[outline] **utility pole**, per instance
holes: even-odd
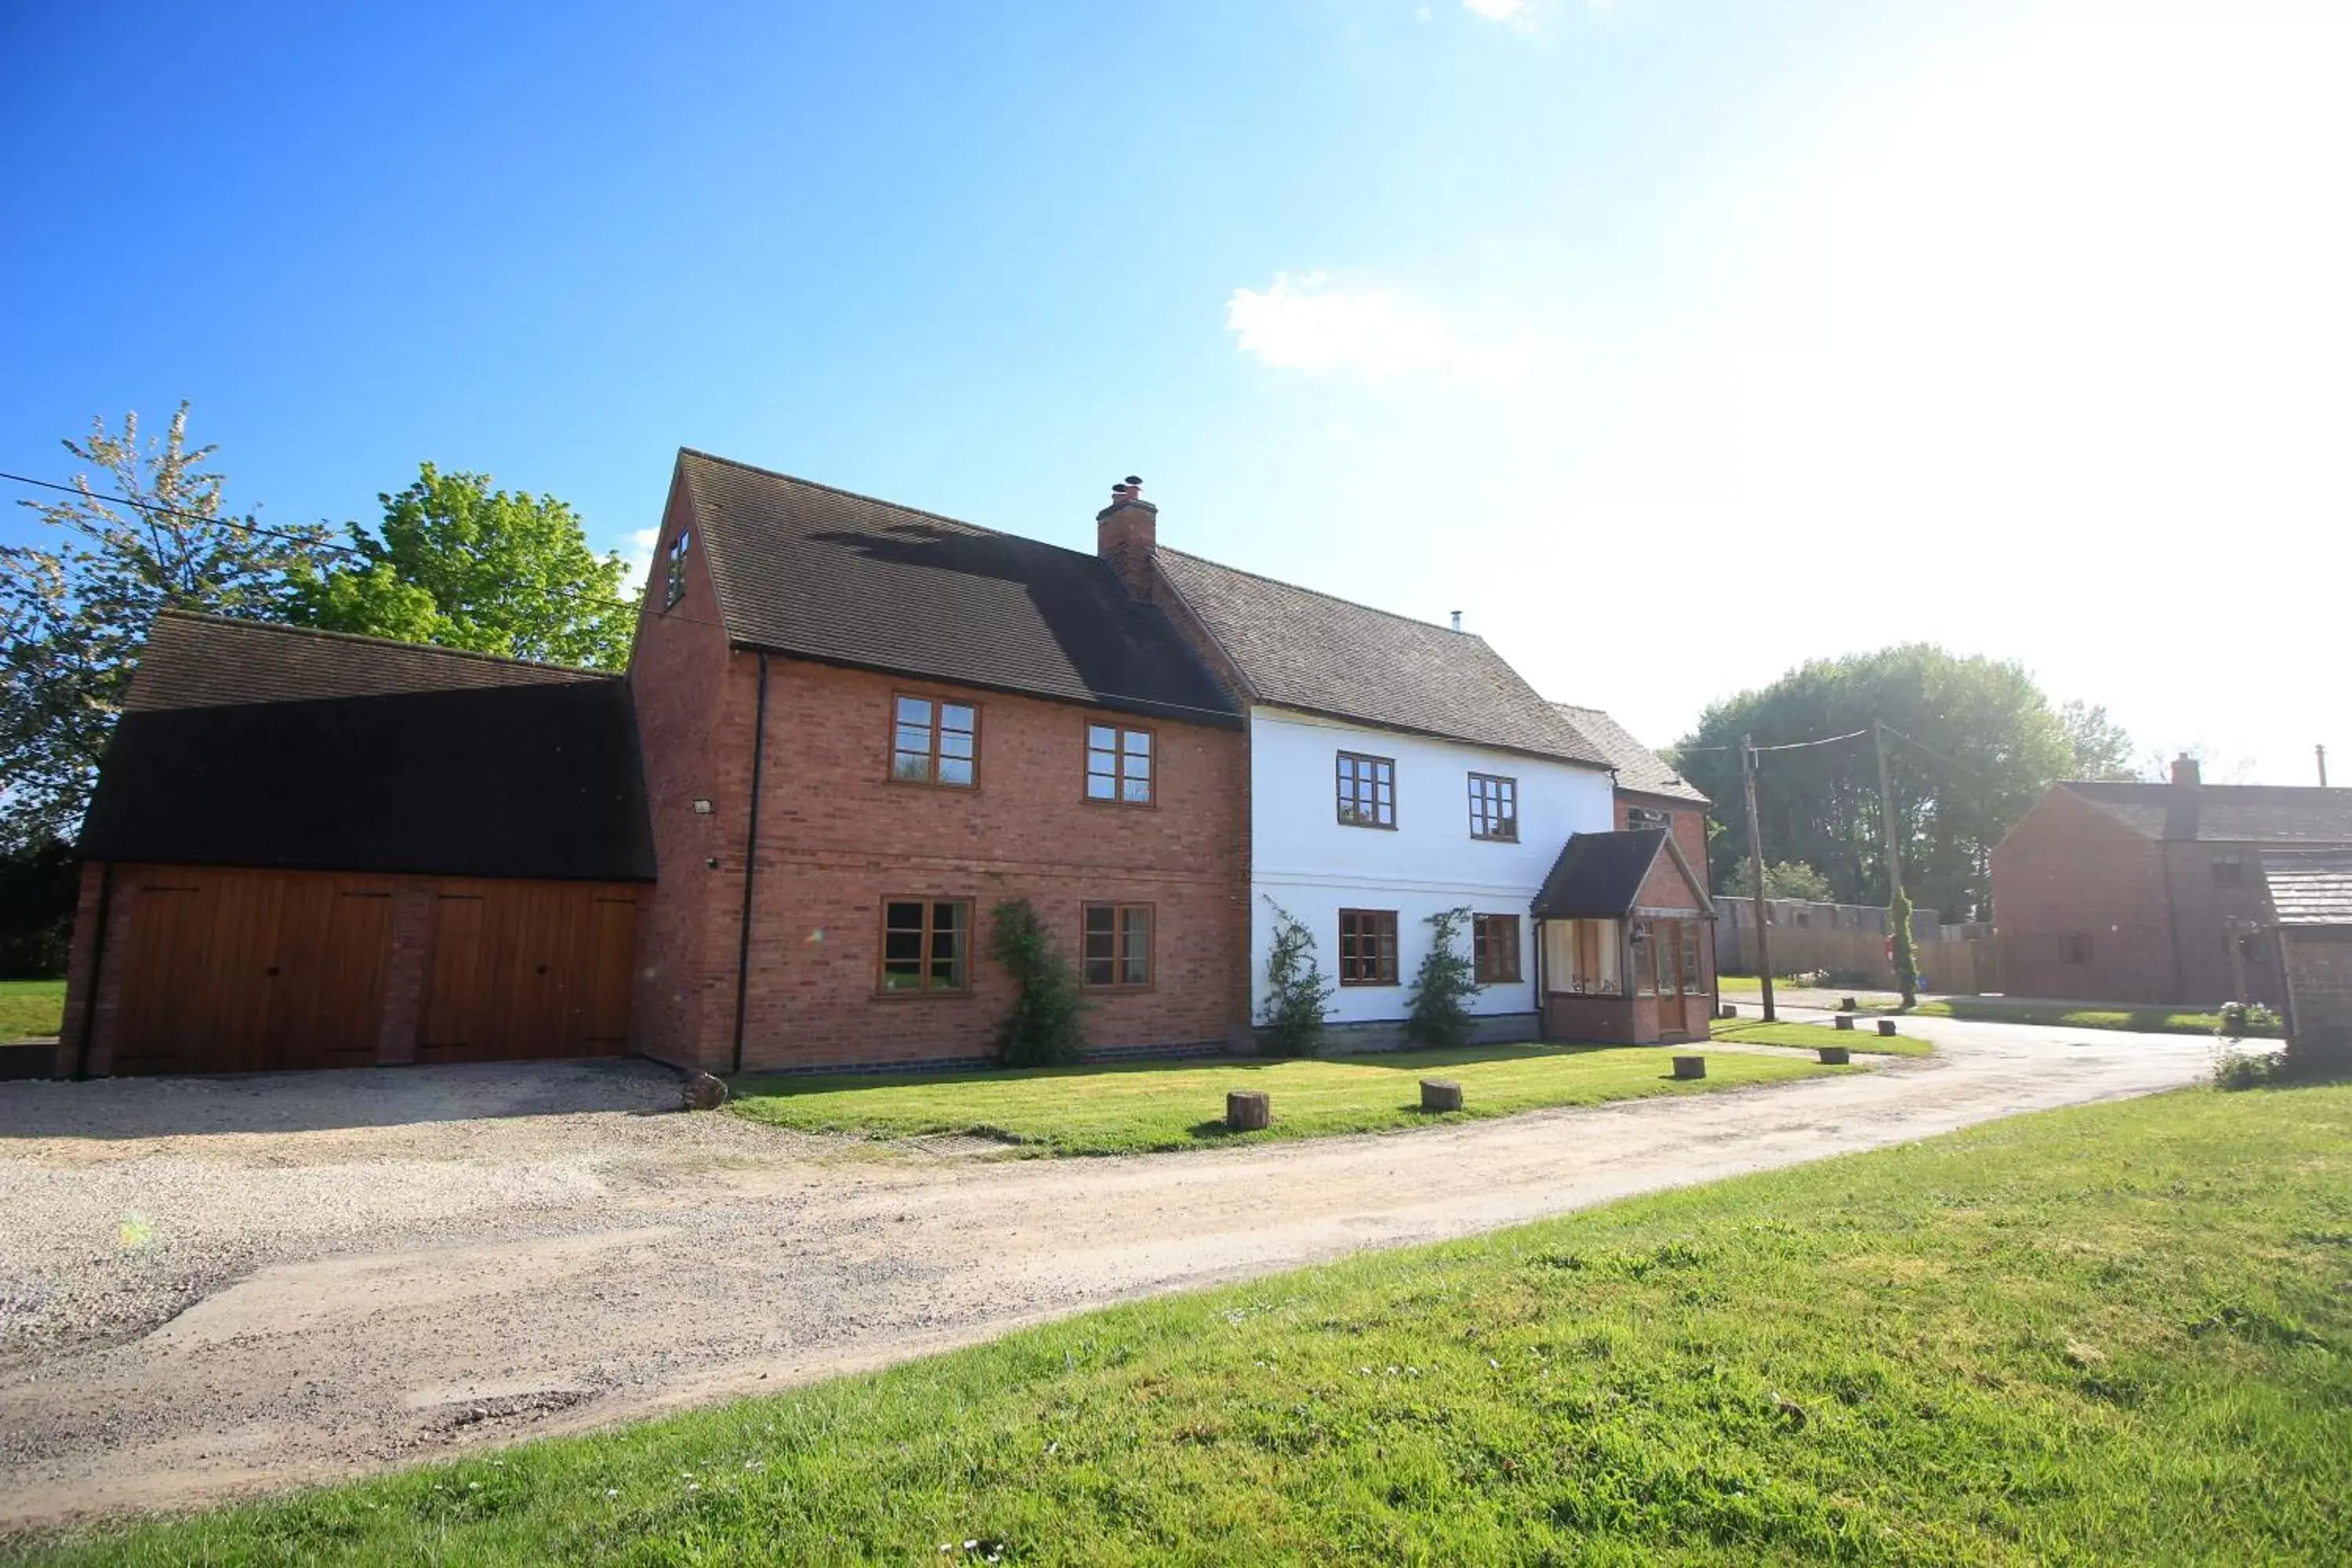
[[[1767,900],[1757,796],[1757,753],[1750,735],[1743,735],[1741,745],[1742,774],[1753,893],[1754,927],[1756,934],[1757,965],[1760,979],[1763,1018],[1768,1022],[1777,1020],[1773,984],[1767,936]]]
[[[2317,766],[2318,785],[2324,788],[2327,786],[2326,761],[2326,752],[2324,744],[2318,744],[2314,747]]]
[[[1916,1005],[1916,963],[1906,969],[1900,961],[1910,945],[1910,933],[1893,930],[1896,908],[1902,898],[1902,873],[1895,803],[1885,742],[1885,725],[1874,716],[1872,728],[1881,797],[1884,850],[1889,879],[1890,934],[1893,938],[1897,980],[1902,992],[1903,1007],[1907,1011]]]

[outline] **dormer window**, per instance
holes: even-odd
[[[666,590],[665,609],[677,604],[685,593],[687,578],[687,561],[690,546],[690,532],[682,529],[670,546],[666,558]]]

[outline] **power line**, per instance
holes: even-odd
[[[1891,726],[1883,726],[1886,731],[1948,766],[1958,769],[1990,787],[1996,788],[2003,787],[2000,783],[1986,773]]]
[[[1752,749],[1759,753],[1802,749],[1837,743],[1853,740],[1870,733],[1870,730],[1864,729],[1842,735],[1817,740],[1765,746],[1759,746]]]

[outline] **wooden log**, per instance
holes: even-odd
[[[1718,1016],[1726,1019],[1738,1017],[1740,1012],[1737,1004],[1724,1003],[1719,1005],[1718,1011]]]
[[[1822,1046],[1818,1048],[1820,1062],[1825,1065],[1848,1065],[1851,1060],[1851,1048],[1844,1046]]]
[[[1673,1077],[1677,1079],[1700,1079],[1706,1077],[1706,1058],[1702,1056],[1678,1056],[1673,1058]]]
[[[1853,1029],[1855,1021],[1852,1013],[1840,1013],[1834,1016],[1834,1027],[1840,1030],[1850,1031]]]
[[[1261,1091],[1232,1091],[1227,1095],[1226,1121],[1229,1131],[1237,1131],[1265,1130],[1270,1126],[1270,1100],[1267,1093]]]
[[[1883,1037],[1895,1037],[1897,1033],[1896,1020],[1890,1018],[1880,1018],[1876,1024],[1877,1033]]]
[[[1433,1112],[1456,1111],[1463,1109],[1463,1089],[1457,1081],[1424,1079],[1420,1081],[1422,1110]]]
[[[1851,1013],[1859,1010],[1858,999],[1851,995],[1842,996],[1840,1003],[1840,1010]]]

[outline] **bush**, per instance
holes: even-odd
[[[1469,1043],[1474,1023],[1466,1003],[1478,993],[1473,957],[1456,948],[1456,942],[1472,911],[1465,907],[1429,915],[1425,922],[1433,928],[1433,944],[1419,968],[1411,999],[1404,1032],[1409,1042],[1428,1048],[1454,1048]]]
[[[2263,1087],[2283,1079],[2284,1058],[2280,1053],[2243,1051],[2233,1040],[2227,1040],[2216,1050],[2212,1071],[2212,1079],[2216,1088],[2232,1091]]]
[[[998,1051],[1004,1065],[1017,1067],[1066,1065],[1079,1060],[1086,1046],[1083,1025],[1084,999],[1072,965],[1055,947],[1042,920],[1025,898],[1001,902],[993,908],[989,955],[1011,972],[1020,990],[1012,1010],[999,1025]]]
[[[1311,931],[1269,897],[1266,901],[1274,911],[1276,926],[1267,964],[1268,997],[1259,1018],[1262,1047],[1273,1056],[1301,1057],[1312,1054],[1321,1041],[1325,1006],[1336,988],[1323,976],[1315,955],[1316,943]]]
[[[2218,1037],[2228,1041],[2242,1040],[2249,1035],[2277,1035],[2281,1021],[2277,1014],[2261,1003],[2241,1003],[2233,1001],[2223,1005],[2219,1010],[2219,1019],[2215,1031]]]

